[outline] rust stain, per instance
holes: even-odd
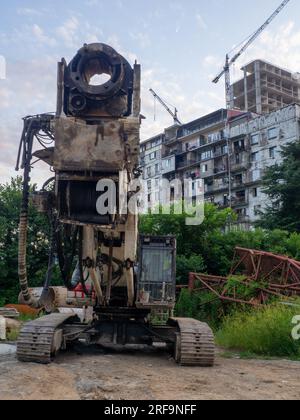
[[[102,124],[97,126],[96,137],[95,147],[97,147],[99,143],[99,139],[101,135],[101,140],[104,141],[104,126]]]

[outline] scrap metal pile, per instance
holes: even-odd
[[[213,276],[202,274],[190,273],[189,286],[189,291],[209,291],[219,299],[223,301],[257,306],[266,304],[273,297],[281,298],[288,297],[300,296],[300,262],[287,257],[277,255],[267,252],[241,248],[236,248],[231,271],[228,277]]]

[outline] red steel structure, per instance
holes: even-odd
[[[232,268],[228,277],[212,276],[205,274],[190,273],[188,289],[191,291],[210,291],[219,299],[223,301],[245,304],[256,306],[265,304],[272,297],[287,297],[300,296],[300,262],[285,256],[276,255],[268,252],[242,248],[236,248]],[[245,297],[245,292],[241,298],[240,289],[243,285],[245,290],[250,289],[249,296]],[[232,281],[235,277],[236,275],[236,286]]]

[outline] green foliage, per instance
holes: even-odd
[[[178,300],[176,307],[176,316],[180,317],[184,317],[197,319],[203,322],[207,322],[214,330],[217,330],[221,320],[225,314],[223,305],[219,299],[216,299],[215,295],[209,292],[195,293],[197,292],[191,292],[187,289],[183,289]]]
[[[243,310],[229,316],[225,319],[221,328],[217,335],[217,343],[221,346],[228,349],[236,349],[240,351],[261,355],[279,357],[300,357],[300,340],[297,341],[292,338],[293,320],[294,316],[299,315],[299,309],[292,307],[287,307],[278,303],[272,305],[257,309],[247,311]]]
[[[187,281],[187,277],[184,282],[181,267],[186,263],[179,258],[184,257],[188,259],[195,255],[203,259],[203,270],[196,271],[206,271],[210,274],[227,276],[230,271],[235,247],[241,247],[267,251],[275,253],[289,256],[293,258],[300,259],[300,235],[277,229],[270,231],[260,228],[252,231],[234,230],[228,230],[228,222],[234,220],[234,215],[230,209],[220,210],[212,204],[205,204],[205,219],[202,225],[198,226],[186,226],[185,220],[186,214],[178,215],[174,214],[168,215],[150,215],[142,216],[140,224],[140,229],[141,233],[163,235],[176,235],[178,243],[178,264],[180,273],[179,278],[184,285]]]
[[[202,253],[203,246],[209,234],[213,231],[224,229],[228,222],[228,221],[236,219],[234,213],[231,209],[218,210],[216,206],[212,204],[205,204],[205,218],[202,224],[198,226],[187,226],[186,222],[186,218],[190,217],[187,213],[179,214],[174,214],[175,206],[172,206],[170,215],[156,214],[145,215],[141,217],[140,224],[140,231],[145,234],[170,235],[174,235],[177,237],[178,249],[178,254],[190,257],[192,255],[198,255]]]
[[[197,255],[192,255],[189,257],[187,257],[183,255],[178,255],[177,258],[177,284],[183,285],[187,285],[189,277],[189,273],[193,272],[194,273],[200,273],[204,272],[206,268],[205,267],[204,261],[202,257]]]
[[[228,278],[228,280],[226,286],[227,293],[230,295],[234,295],[235,294],[242,300],[248,300],[249,298],[257,296],[257,292],[260,288],[264,288],[267,287],[267,284],[259,282],[252,281],[247,283],[247,285],[245,282],[247,278],[248,277],[242,276],[232,276]]]
[[[268,168],[265,174],[264,181],[265,191],[270,198],[270,204],[263,215],[260,225],[272,230],[278,228],[293,232],[295,231],[300,232],[300,223],[299,219],[300,205],[300,141],[297,141],[282,148],[283,162]]]
[[[1,305],[8,303],[16,303],[19,292],[18,273],[18,231],[19,217],[22,193],[22,180],[19,176],[18,178],[12,179],[10,184],[0,185],[0,283],[0,293]],[[49,231],[48,222],[44,216],[40,214],[30,205],[28,237],[28,254],[27,258],[28,266],[28,276],[31,286],[40,286],[43,282],[47,268],[49,241],[48,243]]]

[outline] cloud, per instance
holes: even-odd
[[[150,47],[151,43],[150,39],[147,33],[141,32],[131,32],[130,35],[131,39],[137,42],[142,49],[149,47]]]
[[[112,46],[133,64],[137,57],[133,51],[124,48],[123,39],[119,37],[117,32],[104,35],[101,27],[95,27],[82,17],[76,15],[70,17],[51,29],[46,29],[36,23],[30,25],[24,24],[5,34],[0,34],[2,43],[13,49],[21,43],[26,45],[26,53],[29,51],[26,61],[8,62],[7,80],[0,80],[0,180],[10,178],[14,173],[14,167],[20,135],[22,130],[22,119],[24,115],[47,112],[55,110],[56,94],[56,63],[63,53],[69,60],[84,42],[104,42]],[[144,140],[163,131],[165,127],[170,126],[173,122],[172,118],[160,104],[156,103],[156,118],[154,122],[154,99],[148,90],[152,88],[165,100],[178,108],[180,119],[185,123],[225,106],[224,93],[224,79],[217,86],[211,83],[212,79],[222,67],[225,56],[212,53],[204,57],[199,65],[199,77],[192,79],[196,75],[182,74],[175,69],[164,68],[162,64],[143,60],[142,85],[142,112],[147,118],[142,125],[142,139]],[[277,29],[265,31],[238,61],[232,71],[232,79],[240,78],[242,74],[239,67],[254,59],[261,58],[296,71],[300,71],[300,32],[293,21],[288,21]],[[143,48],[149,47],[146,31],[132,30],[130,36]],[[196,19],[202,29],[205,30],[205,23],[201,15]],[[38,177],[45,173],[39,168]],[[46,47],[56,47],[51,49]]]
[[[233,69],[233,79],[241,78],[243,74],[239,71],[241,67],[255,59],[262,59],[284,68],[288,69],[295,72],[300,71],[300,30],[296,29],[295,22],[291,20],[281,25],[277,30],[271,29],[264,31],[260,37],[255,41],[238,61]]]
[[[210,68],[212,67],[216,67],[214,68],[220,67],[222,63],[219,57],[213,55],[209,55],[204,58],[202,63],[204,67]]]
[[[37,41],[43,44],[45,44],[52,47],[56,45],[57,43],[55,39],[46,35],[44,32],[44,31],[39,25],[35,24],[34,24],[32,28],[32,33],[34,37],[35,37]]]
[[[198,13],[197,15],[196,13],[196,18],[197,24],[200,29],[204,30],[208,29],[208,25],[206,23],[204,19],[200,13]]]
[[[72,16],[56,29],[56,34],[60,40],[62,40],[67,47],[71,48],[76,47],[74,48],[78,48],[77,35],[79,27],[79,21],[76,16]]]
[[[43,15],[43,13],[40,8],[39,10],[30,8],[18,8],[17,10],[17,14],[21,16],[25,16],[30,17],[35,16],[39,16]]]

